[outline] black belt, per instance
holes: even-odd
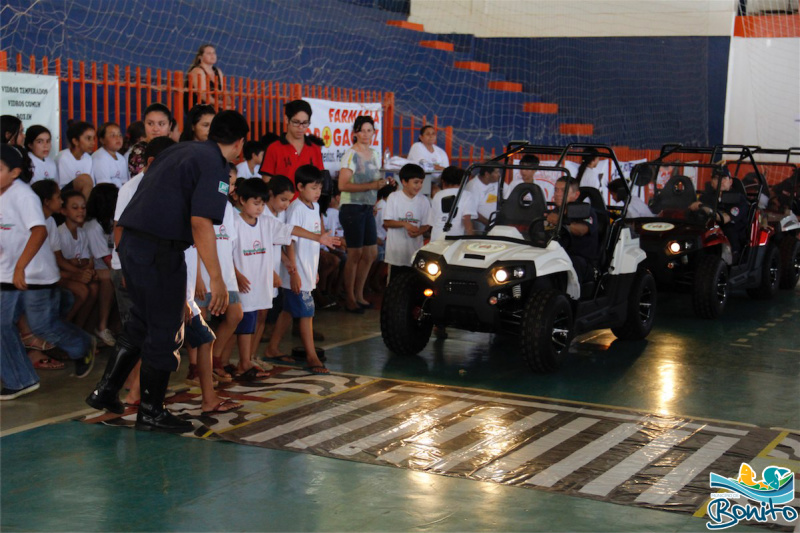
[[[155,243],[159,246],[159,248],[179,251],[183,252],[191,246],[191,243],[183,241],[177,240],[164,239],[143,231],[131,228],[123,227],[123,234],[128,233],[137,238]]]

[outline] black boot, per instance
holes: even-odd
[[[139,407],[135,426],[136,430],[159,431],[171,433],[185,433],[193,430],[194,426],[189,422],[181,419],[172,414],[164,407],[163,403],[168,385],[171,372],[153,368],[142,362],[140,375],[141,402]]]
[[[117,396],[128,376],[139,360],[140,348],[133,345],[123,336],[118,336],[115,351],[108,361],[104,374],[92,393],[86,399],[86,403],[93,408],[100,410],[104,409],[117,414],[123,414],[125,407]]]

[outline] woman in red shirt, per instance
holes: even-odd
[[[312,112],[310,104],[303,100],[295,100],[285,104],[285,112],[288,122],[287,132],[281,136],[279,140],[270,144],[266,152],[260,170],[260,174],[279,175],[287,176],[294,184],[294,176],[297,169],[301,166],[309,164],[323,170],[322,152],[320,146],[313,142],[306,134],[310,124],[310,119]]]

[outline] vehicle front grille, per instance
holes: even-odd
[[[463,281],[448,281],[445,285],[446,292],[454,294],[470,296],[477,294],[479,289],[477,282]]]

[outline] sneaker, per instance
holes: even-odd
[[[0,392],[0,401],[11,400],[15,399],[19,397],[32,392],[39,389],[40,385],[38,382],[26,387],[19,389],[10,389],[3,386]]]
[[[97,344],[95,337],[91,337],[89,350],[85,356],[75,360],[75,376],[78,378],[85,378],[91,371],[95,362],[95,355]]]
[[[105,329],[101,331],[95,329],[95,336],[101,340],[106,346],[110,347],[114,347],[116,343],[115,339],[112,332],[108,329]]]

